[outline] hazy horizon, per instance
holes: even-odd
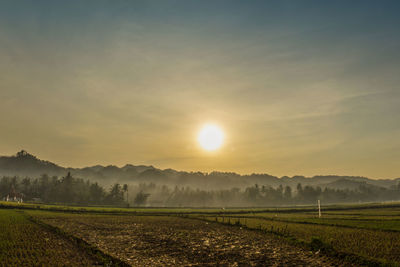
[[[152,165],[162,169],[169,168],[186,171],[228,171],[242,174],[265,173],[277,176],[347,175],[386,179],[400,178],[400,88],[400,32],[397,1],[376,2],[372,1],[299,2],[291,1],[268,2],[264,1],[111,1],[1,1],[0,6],[0,69],[3,75],[0,84],[0,155],[11,155],[23,149],[42,159],[64,166],[81,167],[97,165]],[[207,151],[198,144],[197,135],[206,123],[218,125],[224,133],[223,145],[214,151]]]

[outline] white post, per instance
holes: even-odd
[[[319,218],[321,218],[321,211],[320,200],[318,200],[318,208],[319,214]]]

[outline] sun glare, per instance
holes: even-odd
[[[208,151],[212,151],[217,149],[221,147],[223,143],[224,137],[223,131],[217,126],[215,125],[205,125],[201,130],[198,135],[198,141],[201,147],[206,150]]]

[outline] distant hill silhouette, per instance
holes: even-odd
[[[357,189],[361,186],[370,187],[375,187],[377,186],[367,183],[367,181],[353,180],[348,179],[344,178],[340,178],[340,179],[334,181],[326,184],[322,184],[321,186],[322,188],[326,187],[329,188],[333,188],[343,190],[347,189],[349,190],[353,190]]]
[[[0,157],[0,174],[4,176],[34,176],[46,173],[57,175],[61,174],[65,174],[65,168],[59,166],[55,164],[48,161],[43,161],[32,155],[23,150],[12,156],[4,156]]]
[[[350,176],[317,176],[311,177],[297,176],[289,177],[285,176],[281,178],[267,174],[261,174],[241,175],[231,172],[213,172],[209,173],[176,171],[172,169],[159,169],[152,166],[134,165],[128,164],[120,168],[114,165],[104,166],[99,165],[82,168],[65,168],[51,162],[39,159],[25,151],[21,151],[13,156],[0,156],[0,176],[37,177],[43,174],[51,176],[65,176],[69,171],[73,176],[100,182],[100,184],[109,185],[116,182],[121,183],[152,183],[163,184],[173,186],[189,186],[193,188],[198,188],[211,190],[218,189],[225,189],[235,187],[240,188],[256,184],[276,187],[280,185],[294,187],[298,184],[326,187],[337,189],[354,189],[361,185],[385,187],[387,188],[396,185],[400,182],[400,178],[394,179],[377,180],[364,177]]]

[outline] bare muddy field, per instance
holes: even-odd
[[[290,245],[284,240],[273,235],[251,230],[192,219],[164,216],[127,216],[105,215],[82,215],[54,213],[36,214],[41,221],[50,225],[58,227],[64,231],[80,238],[109,254],[133,266],[164,266],[168,265],[193,266],[213,266],[217,265],[230,266],[348,266],[350,264],[341,262],[336,259],[323,256],[319,253],[312,252]]]

